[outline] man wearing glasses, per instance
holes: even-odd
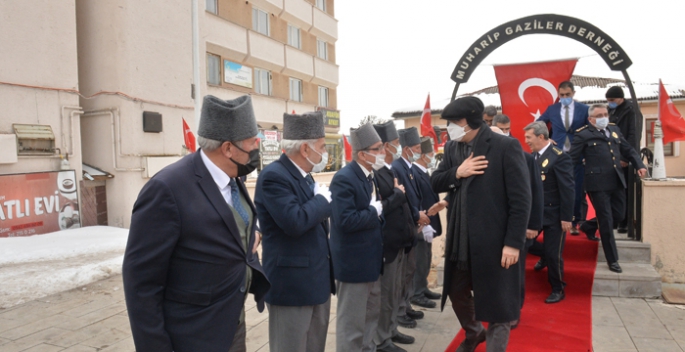
[[[613,232],[614,222],[620,222],[625,214],[626,198],[625,192],[626,180],[621,165],[621,159],[627,159],[636,168],[639,176],[643,177],[647,171],[638,154],[625,139],[617,126],[609,123],[609,114],[605,104],[594,104],[589,109],[589,124],[577,130],[573,142],[570,152],[574,165],[580,164],[585,159],[585,175],[584,186],[596,211],[596,222],[599,228],[602,245],[610,270],[618,273],[622,272],[620,265]],[[589,226],[593,221],[589,220],[583,226]]]

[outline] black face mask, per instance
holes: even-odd
[[[247,152],[235,144],[233,144],[236,148],[248,154],[250,158],[247,164],[242,164],[236,161],[232,158],[229,159],[237,166],[237,177],[241,177],[247,175],[251,173],[259,166],[260,162],[260,158],[259,149],[255,149],[249,152]]]

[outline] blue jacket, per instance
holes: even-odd
[[[352,283],[374,282],[380,278],[383,258],[382,224],[375,208],[371,204],[372,184],[368,182],[359,164],[355,160],[337,172],[331,181],[330,188],[332,195],[331,233],[330,240],[334,272],[336,280]]]
[[[419,189],[417,176],[412,169],[402,157],[392,162],[392,169],[398,179],[398,183],[404,186],[408,204],[412,213],[412,217],[415,223],[418,223],[419,219],[419,211],[423,209],[421,202],[421,194]]]
[[[564,126],[564,122],[561,116],[561,109],[562,104],[558,102],[549,106],[545,112],[537,119],[546,123],[551,123],[551,131],[550,136],[557,144],[560,149],[563,149],[564,143],[567,135],[571,144],[573,143],[573,137],[576,130],[588,124],[588,112],[589,106],[578,102],[574,101],[574,109],[571,126],[567,129]]]
[[[286,155],[282,154],[280,158],[263,169],[259,176],[255,193],[255,203],[262,233],[263,263],[264,270],[272,285],[265,299],[268,304],[286,306],[307,306],[323,304],[330,299],[330,294],[335,292],[328,240],[329,226],[328,219],[331,213],[331,206],[323,196],[314,194],[309,185],[298,169]]]
[[[417,177],[417,181],[422,197],[422,209],[426,210],[436,203],[440,202],[439,196],[432,190],[430,182],[430,176],[416,165],[412,165],[412,169]],[[430,224],[436,232],[433,237],[439,237],[442,233],[442,228],[439,214],[432,216],[428,216],[431,222]]]

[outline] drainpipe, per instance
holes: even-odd
[[[131,172],[135,172],[144,171],[146,168],[119,168],[117,161],[117,150],[119,156],[141,156],[139,155],[130,155],[132,154],[123,155],[121,152],[121,124],[119,120],[119,112],[118,108],[114,107],[112,108],[104,109],[86,112],[81,115],[84,117],[89,117],[101,115],[109,115],[111,120],[112,155],[113,161],[113,167],[115,171]],[[116,119],[117,117],[116,125],[118,125],[118,136],[115,136],[115,111],[116,113]]]
[[[62,110],[61,118],[60,127],[62,142],[62,149],[64,149],[66,155],[73,157],[74,149],[74,145],[73,140],[74,130],[73,128],[74,124],[73,119],[78,115],[82,115],[83,113],[81,106],[62,106],[61,110]],[[69,132],[70,134],[68,147],[65,143],[66,139],[63,126],[66,113],[66,109],[71,109],[72,111],[69,115],[70,118],[69,123]]]

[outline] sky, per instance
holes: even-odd
[[[512,1],[486,0],[474,1],[452,0],[423,0],[419,1],[399,0],[340,0],[335,2],[335,16],[338,20],[338,40],[336,44],[336,61],[339,66],[340,81],[337,92],[338,108],[341,112],[341,132],[348,134],[350,127],[356,127],[365,115],[374,115],[388,120],[394,111],[413,106],[423,106],[429,92],[433,101],[438,102],[450,97],[454,86],[450,76],[459,59],[474,41],[491,29],[509,21],[532,15],[550,13],[574,17],[593,24],[610,36],[624,49],[634,64],[627,71],[633,81],[644,83],[656,82],[661,78],[665,83],[685,84],[685,29],[682,18],[685,2],[681,0],[619,1],[538,1],[526,0]],[[497,84],[492,65],[576,58],[580,58],[573,74],[623,79],[621,71],[612,71],[592,49],[574,40],[559,36],[536,34],[527,35],[511,41],[497,49],[480,64],[467,83],[460,86],[459,94],[468,93]],[[444,107],[431,104],[432,109]]]

